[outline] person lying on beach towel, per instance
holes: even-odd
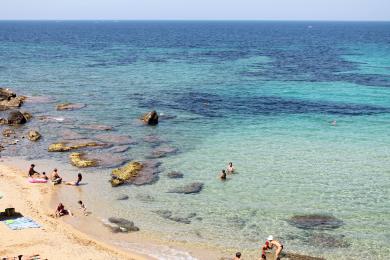
[[[55,214],[56,217],[60,217],[62,216],[69,215],[73,216],[73,215],[70,211],[65,209],[64,205],[61,203],[59,203],[59,205],[57,207]]]
[[[82,174],[80,173],[78,173],[77,180],[74,182],[66,182],[66,185],[80,186],[79,185],[82,179]]]

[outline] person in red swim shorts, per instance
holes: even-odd
[[[266,259],[266,250],[270,250],[275,248],[275,258],[276,260],[280,260],[280,256],[282,249],[283,251],[283,246],[279,241],[275,240],[274,240],[272,235],[271,235],[269,236],[268,236],[267,240],[263,246],[262,247],[262,254],[261,258],[264,259]]]

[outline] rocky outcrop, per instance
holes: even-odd
[[[23,116],[25,117],[27,121],[31,120],[33,116],[32,115],[31,113],[24,111],[26,112],[22,112]]]
[[[131,182],[133,180],[138,177],[139,174],[143,167],[143,164],[139,162],[135,161],[131,162],[124,166],[120,168],[114,169],[112,172],[112,176],[111,183],[113,187],[115,187],[123,184],[127,182]]]
[[[144,161],[143,163],[139,162],[133,161],[122,167],[112,171],[112,177],[110,181],[112,186],[115,187],[124,184],[129,184],[140,185],[151,184],[158,180],[158,176],[160,163],[155,161]]]
[[[120,232],[132,232],[139,231],[139,228],[135,226],[133,221],[130,221],[123,218],[109,217],[111,218],[105,219],[102,221],[104,225],[111,229],[111,231],[115,233]]]
[[[8,89],[4,88],[0,88],[0,110],[6,110],[10,108],[16,108],[21,106],[26,98],[27,97],[21,96],[17,96],[15,93]]]
[[[19,111],[17,110],[13,110],[15,111],[11,111],[8,116],[7,121],[8,124],[11,125],[25,124],[27,121],[23,114]]]
[[[289,224],[301,229],[318,230],[323,230],[334,229],[338,228],[343,225],[343,221],[338,219],[333,216],[328,215],[312,214],[310,215],[297,215],[292,217],[287,221]]]
[[[159,119],[158,115],[156,111],[151,111],[151,112],[144,114],[141,118],[141,120],[145,123],[149,125],[157,125],[158,123],[158,119]]]
[[[98,161],[93,159],[87,159],[85,153],[71,153],[69,157],[72,165],[73,165],[80,168],[93,167],[97,166],[98,165]]]
[[[109,131],[113,129],[113,127],[108,125],[92,124],[88,124],[90,125],[84,125],[80,126],[80,128],[90,130],[107,131]]]
[[[107,146],[107,144],[95,141],[84,141],[80,140],[79,142],[72,143],[64,142],[54,143],[49,146],[48,149],[49,152],[65,152],[82,148],[93,147],[103,147]]]
[[[36,141],[40,139],[41,138],[41,134],[38,131],[34,130],[30,130],[27,135],[27,138],[31,141]]]
[[[169,191],[167,192],[172,193],[188,194],[192,194],[199,193],[202,189],[204,184],[199,182],[193,182],[195,183],[188,184],[184,186],[179,187],[172,189]]]
[[[314,232],[308,237],[307,241],[309,244],[318,248],[322,248],[326,247],[329,248],[345,248],[350,246],[350,245],[346,240],[345,242],[344,236],[340,235],[335,235],[324,233],[320,233]]]
[[[85,104],[77,103],[61,103],[63,104],[59,104],[56,106],[56,110],[62,111],[66,110],[69,111],[81,109],[87,106]]]
[[[5,128],[4,130],[3,128],[2,135],[5,137],[10,137],[10,136],[15,134],[15,131],[13,129],[9,128]]]
[[[184,174],[183,176],[183,173],[176,171],[172,171],[168,173],[167,176],[167,177],[172,179],[183,178]]]

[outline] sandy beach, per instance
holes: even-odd
[[[2,234],[0,238],[0,257],[13,257],[19,255],[30,255],[39,254],[42,259],[148,259],[143,256],[120,251],[110,246],[97,241],[76,230],[61,220],[52,217],[53,210],[49,208],[50,200],[53,193],[53,188],[49,185],[32,185],[27,182],[24,172],[1,161],[0,164],[0,190],[4,196],[0,201],[1,211],[8,207],[14,207],[17,211],[23,215],[31,218],[40,224],[42,228],[27,229],[21,230],[12,230],[2,223],[0,226],[0,233]]]

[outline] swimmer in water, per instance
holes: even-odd
[[[232,162],[229,162],[227,169],[227,172],[231,174],[234,173],[234,169],[235,170],[233,166]]]

